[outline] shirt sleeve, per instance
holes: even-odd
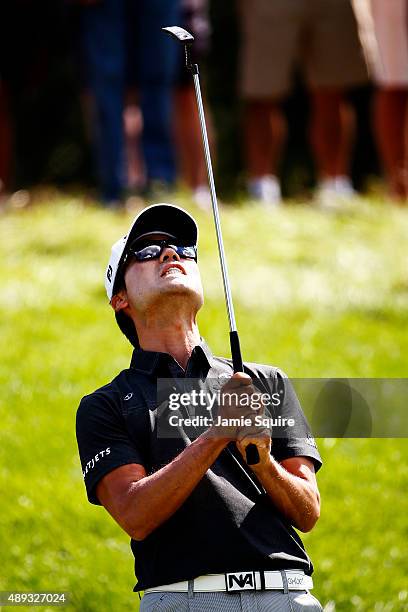
[[[82,470],[88,499],[90,503],[101,505],[96,495],[95,488],[100,479],[114,469],[127,464],[134,463],[144,465],[144,460],[141,452],[130,438],[127,431],[125,422],[120,410],[120,406],[115,403],[114,399],[96,391],[95,393],[84,397],[81,401],[76,416],[76,434]]]
[[[272,446],[271,453],[277,461],[299,456],[304,456],[313,461],[316,473],[322,465],[322,460],[308,422],[304,414],[292,384],[288,377],[281,370],[277,370],[275,392],[278,390],[281,398],[279,406],[275,410],[282,418],[288,420],[292,418],[293,426],[284,426],[279,429],[279,434],[274,437],[272,431]]]

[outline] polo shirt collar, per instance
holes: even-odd
[[[133,351],[130,367],[135,370],[146,374],[153,374],[157,369],[161,361],[170,357],[167,353],[151,351],[146,351],[140,348]],[[214,358],[210,349],[205,341],[201,338],[199,344],[194,347],[190,359],[201,359],[207,363],[210,368],[214,366]]]

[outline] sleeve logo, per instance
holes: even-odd
[[[84,480],[89,471],[90,471],[94,468],[97,462],[110,454],[111,451],[109,446],[107,448],[100,451],[90,460],[87,462],[83,470],[83,474]]]

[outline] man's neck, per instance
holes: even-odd
[[[164,327],[157,328],[153,326],[138,328],[138,334],[140,346],[143,350],[167,353],[173,357],[184,370],[195,346],[199,344],[200,340],[200,336],[197,325],[194,321],[188,324],[180,321]]]

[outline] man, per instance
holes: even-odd
[[[146,189],[152,189],[160,185],[165,189],[172,188],[176,175],[172,137],[172,93],[177,67],[178,49],[161,31],[162,23],[178,23],[180,19],[179,0],[140,0],[136,2],[121,0],[78,0],[82,6],[80,17],[80,37],[82,61],[87,89],[90,95],[88,100],[90,125],[99,185],[101,196],[106,205],[116,206],[126,189],[124,155],[125,144],[123,120],[125,88],[138,91],[143,121],[142,147],[146,171]],[[130,113],[125,112],[125,126],[129,135]]]
[[[361,39],[370,71],[376,86],[374,101],[374,131],[381,160],[388,184],[390,194],[393,199],[402,204],[408,203],[408,26],[408,0],[352,0],[359,26]]]
[[[366,83],[367,76],[352,9],[349,0],[239,0],[242,35],[241,72],[241,93],[245,103],[245,149],[248,177],[248,191],[253,199],[274,207],[281,202],[279,169],[286,140],[287,126],[282,104],[291,89],[295,67],[300,68],[310,93],[311,118],[310,123],[310,136],[318,179],[318,199],[323,207],[332,207],[336,200],[351,197],[354,193],[349,175],[354,129],[354,115],[346,94],[348,89]]]
[[[213,356],[199,333],[195,317],[203,303],[203,292],[197,261],[197,224],[188,213],[173,205],[159,204],[144,209],[135,219],[127,235],[114,244],[106,275],[106,289],[119,325],[135,347],[130,368],[121,372],[112,382],[82,399],[77,415],[77,437],[88,498],[91,503],[101,504],[130,536],[138,582],[134,591],[146,591],[140,607],[143,611],[222,610],[322,610],[321,606],[309,592],[313,566],[294,527],[308,532],[318,519],[320,504],[315,472],[321,465],[321,460],[293,391],[278,369],[258,364],[245,364],[245,373],[234,374],[230,360]],[[228,420],[222,427],[208,426],[198,435],[189,437],[183,428],[171,437],[159,435],[160,415],[157,384],[159,379],[174,381],[174,389],[189,378],[205,383],[211,379],[220,381],[222,398],[233,391],[238,399],[229,407],[221,401],[218,415]],[[241,406],[239,400],[255,397],[256,389],[268,389],[270,385],[284,391],[279,411],[283,415],[292,415],[304,424],[303,437],[273,437],[272,455],[270,430],[261,425],[255,426],[255,411]],[[258,446],[259,462],[249,468],[245,460],[245,448],[250,442]],[[231,424],[233,414],[250,416],[251,425],[247,428]]]

